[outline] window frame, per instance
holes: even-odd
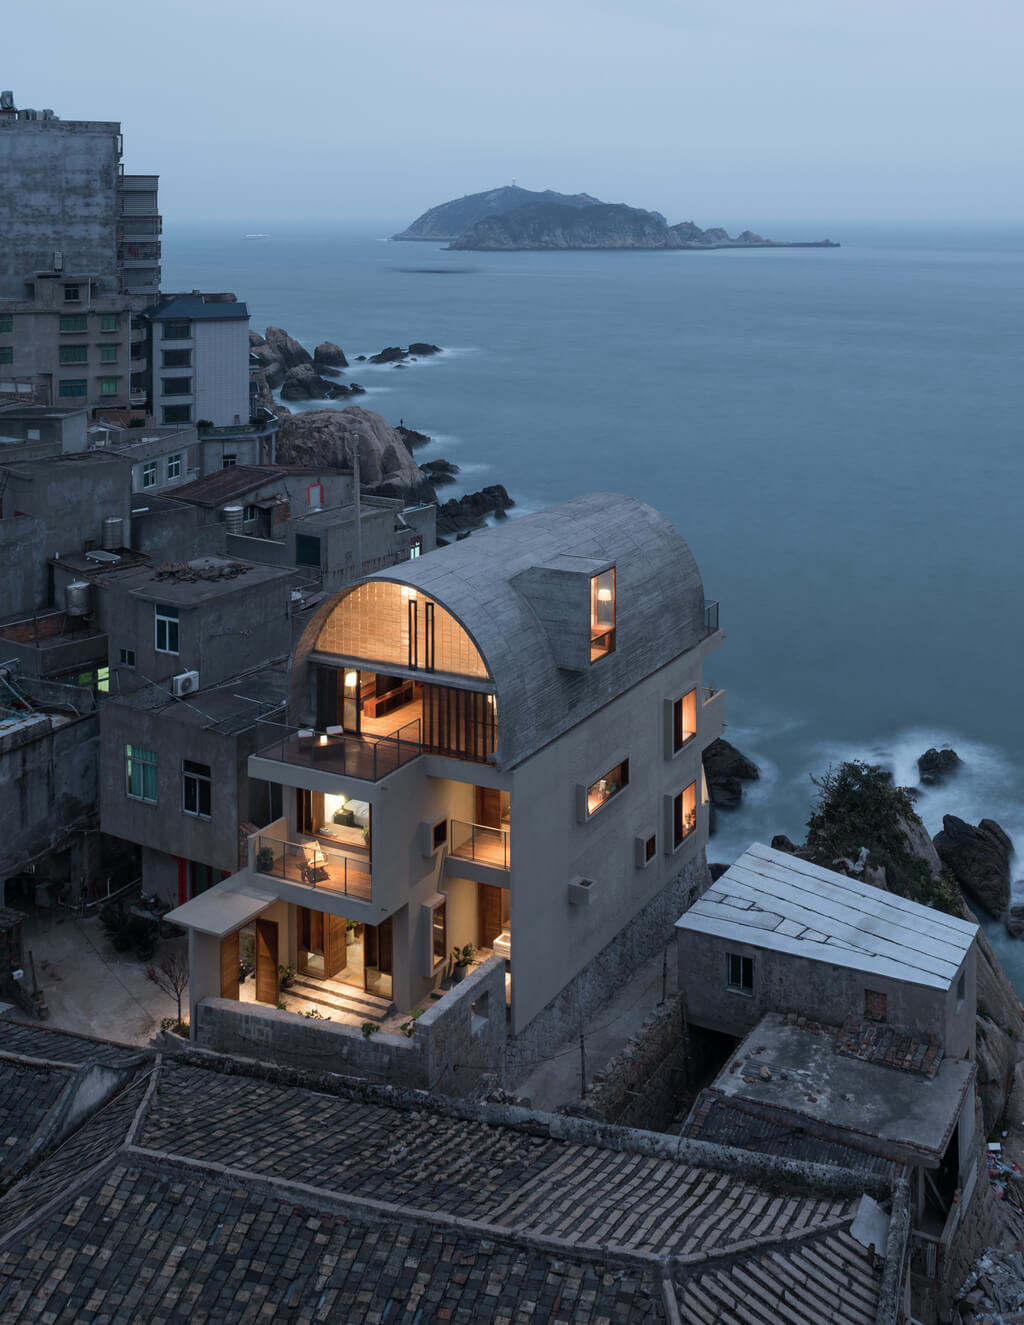
[[[698,806],[696,778],[679,791],[672,799],[672,852],[678,851],[696,831]],[[686,807],[686,795],[692,791],[693,795],[693,805],[689,811]],[[688,828],[685,824],[688,818],[692,819]]]
[[[754,998],[754,956],[726,951],[726,991],[745,997]],[[737,963],[735,974],[734,978],[734,963]]]
[[[192,405],[188,404],[162,405],[163,425],[168,426],[191,422]]]
[[[142,468],[142,481],[141,485],[143,490],[157,486],[157,461],[153,460],[144,462]]]
[[[162,370],[192,367],[192,348],[181,348],[162,351]]]
[[[154,652],[176,656],[180,655],[180,614],[177,606],[163,603],[154,603]]]
[[[100,363],[116,363],[118,360],[118,351],[119,347],[116,343],[100,344]]]
[[[99,380],[101,396],[117,395],[119,391],[119,377],[101,376]]]
[[[630,772],[630,757],[627,755],[603,775],[584,787],[583,801],[586,821],[590,821],[602,809],[619,795],[629,786]],[[592,801],[592,797],[595,793],[595,789],[600,789],[601,800]],[[614,780],[615,785],[610,788],[606,785]]]
[[[63,285],[63,302],[68,303],[81,303],[81,288],[80,283],[68,283]]]
[[[88,397],[88,386],[87,379],[64,379],[59,383],[58,398],[75,398]]]
[[[212,818],[212,767],[193,760],[183,759],[181,772],[182,786],[182,813],[194,818],[207,819]],[[195,808],[189,808],[190,797],[193,801]],[[205,809],[202,807],[205,798]]]
[[[6,346],[0,346],[0,364],[13,364],[14,352],[14,348],[11,344]]]
[[[0,314],[0,334],[13,334],[13,314]]]
[[[161,377],[161,398],[183,396],[191,396],[193,392],[193,376],[183,376]]]
[[[589,628],[590,640],[590,664],[594,663],[616,651],[616,621],[617,617],[616,570],[615,565],[591,577],[590,586]],[[610,609],[604,606],[610,602]]]
[[[432,963],[435,969],[446,961],[448,952],[447,902],[445,898],[432,908],[430,920],[431,931],[431,951]]]
[[[672,745],[671,752],[674,756],[689,747],[696,738],[698,713],[697,698],[697,687],[693,686],[674,701],[672,709]],[[692,701],[692,729],[687,733],[684,725],[687,715],[688,701]]]
[[[158,804],[158,760],[156,751],[126,743],[125,748],[125,780],[126,796],[131,799],[153,805]],[[148,769],[152,769],[151,779],[147,774]],[[151,796],[146,791],[152,791]],[[135,777],[137,771],[139,776]]]
[[[136,668],[136,654],[135,650],[122,647],[119,651],[119,665],[132,669]]]
[[[167,456],[167,476],[168,480],[180,478],[182,470],[182,454],[180,452]]]
[[[162,323],[161,340],[192,340],[192,326],[190,321],[168,320]]]
[[[67,334],[70,333],[83,333],[88,331],[88,320],[86,316],[78,314],[79,315],[62,315],[59,320],[59,332]]]
[[[86,364],[88,360],[88,346],[80,344],[70,344],[58,346],[58,364],[62,366],[80,364]]]
[[[100,328],[101,332],[116,332],[118,329],[118,318],[117,314],[105,314],[101,316],[101,324]]]

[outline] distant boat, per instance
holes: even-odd
[[[259,232],[257,233],[248,233],[243,236],[247,240],[256,240],[270,237],[268,233]]]

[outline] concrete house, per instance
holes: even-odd
[[[253,838],[249,867],[170,915],[191,933],[193,1034],[202,1041],[216,1002],[218,1026],[237,1003],[239,933],[255,924],[257,1002],[277,1004],[279,964],[342,992],[349,985],[402,1009],[425,1005],[452,973],[452,949],[469,944],[504,966],[510,1040],[504,1051],[508,1071],[559,1041],[586,1007],[600,1004],[671,931],[672,920],[706,885],[707,802],[700,753],[724,728],[724,694],[701,686],[702,660],[723,638],[691,552],[677,532],[651,508],[622,496],[594,495],[516,521],[373,576],[334,595],[314,614],[292,658],[288,728],[267,728],[268,744],[249,761],[250,775],[282,787],[283,815]]]

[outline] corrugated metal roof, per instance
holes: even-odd
[[[676,923],[678,929],[746,942],[770,950],[808,958],[944,990],[950,987],[978,931],[975,925],[756,842]]]

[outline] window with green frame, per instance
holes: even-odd
[[[13,330],[13,315],[9,314],[0,314],[0,333],[11,333]]]
[[[11,364],[13,361],[13,346],[0,346],[0,364]]]
[[[103,315],[101,321],[101,330],[105,332],[114,331],[118,329],[118,318],[116,314],[110,314],[108,315]]]
[[[115,344],[106,344],[101,346],[100,353],[101,362],[116,362],[118,357],[118,346]]]
[[[83,363],[87,362],[88,350],[87,346],[81,345],[59,346],[59,364],[70,364]]]
[[[87,317],[83,315],[78,315],[72,316],[60,316],[59,328],[60,332],[83,332],[87,330]]]
[[[72,379],[61,381],[59,387],[59,397],[79,397],[87,395],[87,383],[85,379]]]
[[[118,390],[118,379],[114,377],[105,377],[100,379],[100,391],[101,395],[110,395],[117,394]]]
[[[157,752],[128,743],[125,748],[126,793],[128,797],[157,804]]]

